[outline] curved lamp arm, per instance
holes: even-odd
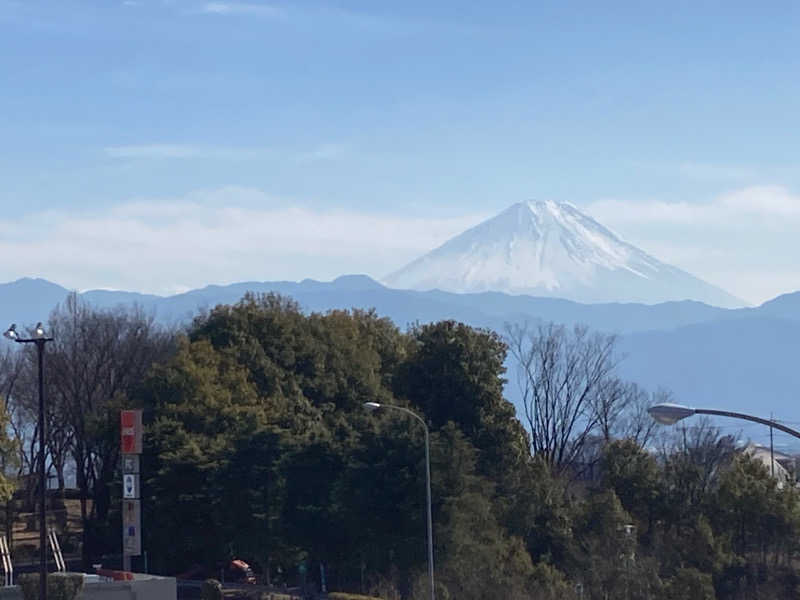
[[[800,432],[773,420],[769,419],[765,419],[751,415],[736,412],[713,409],[693,408],[681,405],[669,403],[661,403],[648,408],[648,413],[657,421],[663,424],[671,425],[687,417],[698,414],[727,417],[750,421],[765,425],[777,429],[795,437],[800,439]]]
[[[363,405],[371,410],[382,409],[391,409],[406,413],[421,423],[425,429],[427,434],[428,427],[424,420],[417,414],[409,409],[404,407],[394,405],[379,403],[372,402],[368,402]]]
[[[800,439],[800,432],[775,421],[754,416],[735,412],[712,409],[695,409],[695,414],[703,414],[741,419],[750,421],[765,425],[777,429],[795,437]]]

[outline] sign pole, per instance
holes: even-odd
[[[122,487],[122,541],[123,571],[131,571],[131,557],[141,555],[140,457],[142,450],[142,410],[122,410],[121,415],[121,445],[123,478]]]

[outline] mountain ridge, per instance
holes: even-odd
[[[392,319],[401,329],[411,324],[451,319],[503,333],[507,323],[540,323],[550,321],[567,325],[584,324],[593,329],[619,335],[620,374],[652,391],[662,387],[674,390],[676,401],[691,405],[762,414],[773,412],[778,418],[798,420],[792,396],[800,386],[800,370],[792,368],[800,337],[800,292],[782,295],[755,308],[724,309],[693,301],[678,301],[652,305],[629,303],[583,304],[568,300],[489,292],[460,294],[438,291],[423,292],[388,288],[366,276],[344,276],[328,283],[309,279],[299,282],[251,282],[207,287],[170,296],[163,296],[90,289],[79,296],[100,309],[136,303],[164,324],[185,327],[201,311],[240,300],[246,291],[258,293],[274,292],[293,297],[305,312],[323,312],[334,309],[375,309],[379,315]],[[14,321],[22,329],[46,319],[55,305],[65,300],[70,290],[44,280],[27,279],[0,285],[0,321],[3,327]],[[510,400],[516,401],[513,371],[509,371],[506,393]]]
[[[299,282],[285,281],[253,281],[219,285],[215,284],[167,296],[127,291],[94,289],[80,292],[79,296],[95,306],[109,308],[119,305],[136,304],[146,310],[154,311],[157,320],[167,323],[187,322],[191,315],[219,304],[236,302],[247,292],[263,293],[274,292],[294,296],[305,310],[322,311],[332,308],[375,308],[380,313],[393,318],[399,312],[403,317],[394,320],[401,326],[413,322],[462,317],[472,324],[500,327],[511,318],[531,321],[544,320],[571,324],[582,323],[594,328],[615,333],[671,329],[696,323],[756,316],[786,317],[791,320],[800,319],[800,291],[781,295],[756,307],[726,309],[691,300],[670,301],[654,304],[625,302],[583,303],[562,298],[507,294],[493,291],[458,294],[439,290],[425,291],[392,289],[364,274],[340,276],[329,282],[306,279]],[[71,293],[67,288],[43,279],[22,278],[15,281],[0,284],[0,319],[4,316],[22,324],[46,319],[52,309]]]

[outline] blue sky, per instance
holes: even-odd
[[[0,202],[7,220],[0,227],[0,280],[39,275],[75,288],[108,287],[167,293],[206,284],[253,279],[328,279],[345,272],[365,272],[379,278],[469,226],[523,199],[570,201],[645,250],[755,303],[800,287],[800,143],[800,110],[800,9],[791,3],[697,2],[553,2],[224,2],[145,0],[81,2],[0,1]]]

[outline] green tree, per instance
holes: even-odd
[[[9,435],[10,423],[10,418],[5,400],[0,397],[0,503],[8,505],[17,486],[16,475],[19,463],[18,446],[18,440]],[[7,527],[7,531],[12,528]]]
[[[457,427],[451,423],[441,428],[435,437],[433,451],[436,482],[436,493],[440,506],[437,512],[436,547],[440,559],[437,574],[443,587],[447,589],[451,598],[480,600],[489,597],[499,597],[511,600],[527,598],[526,588],[533,573],[533,565],[521,539],[508,534],[497,520],[492,507],[492,484],[477,473],[477,452]]]
[[[664,600],[716,600],[716,595],[711,575],[697,570],[693,568],[680,568],[674,576],[667,581],[665,587]]]
[[[727,535],[736,554],[767,565],[768,561],[777,564],[783,559],[789,565],[795,545],[794,541],[800,530],[800,497],[795,489],[782,487],[762,463],[746,454],[740,454],[733,462],[732,467],[722,475],[716,499],[716,509],[713,521],[717,529]]]
[[[147,494],[144,502],[148,548],[159,549],[152,553],[155,566],[173,570],[189,566],[187,562],[196,561],[212,565],[229,542],[225,516],[229,508],[225,503],[227,485],[223,476],[227,469],[237,442],[244,432],[250,433],[260,425],[265,425],[261,399],[244,369],[213,349],[207,341],[190,342],[182,340],[176,355],[166,364],[155,369],[143,386],[140,398],[149,411],[143,471],[147,479],[143,488]],[[172,543],[180,538],[181,544]]]
[[[590,495],[583,504],[575,520],[576,536],[581,552],[581,565],[576,574],[589,592],[591,598],[613,597],[628,600],[652,598],[661,588],[657,567],[652,560],[641,552],[638,542],[637,529],[613,490],[603,490]]]
[[[453,421],[479,452],[477,467],[479,473],[494,483],[497,489],[496,509],[503,522],[509,521],[520,508],[516,501],[523,486],[527,485],[525,470],[530,458],[526,433],[516,417],[514,406],[504,398],[503,393],[506,354],[507,348],[501,337],[494,332],[477,329],[452,321],[444,321],[414,328],[409,333],[411,339],[407,356],[394,380],[394,391],[424,413],[434,431]]]
[[[624,508],[635,520],[641,534],[649,533],[661,509],[662,478],[655,458],[632,440],[619,440],[611,443],[604,450],[601,463],[602,482],[604,486],[613,490]]]

